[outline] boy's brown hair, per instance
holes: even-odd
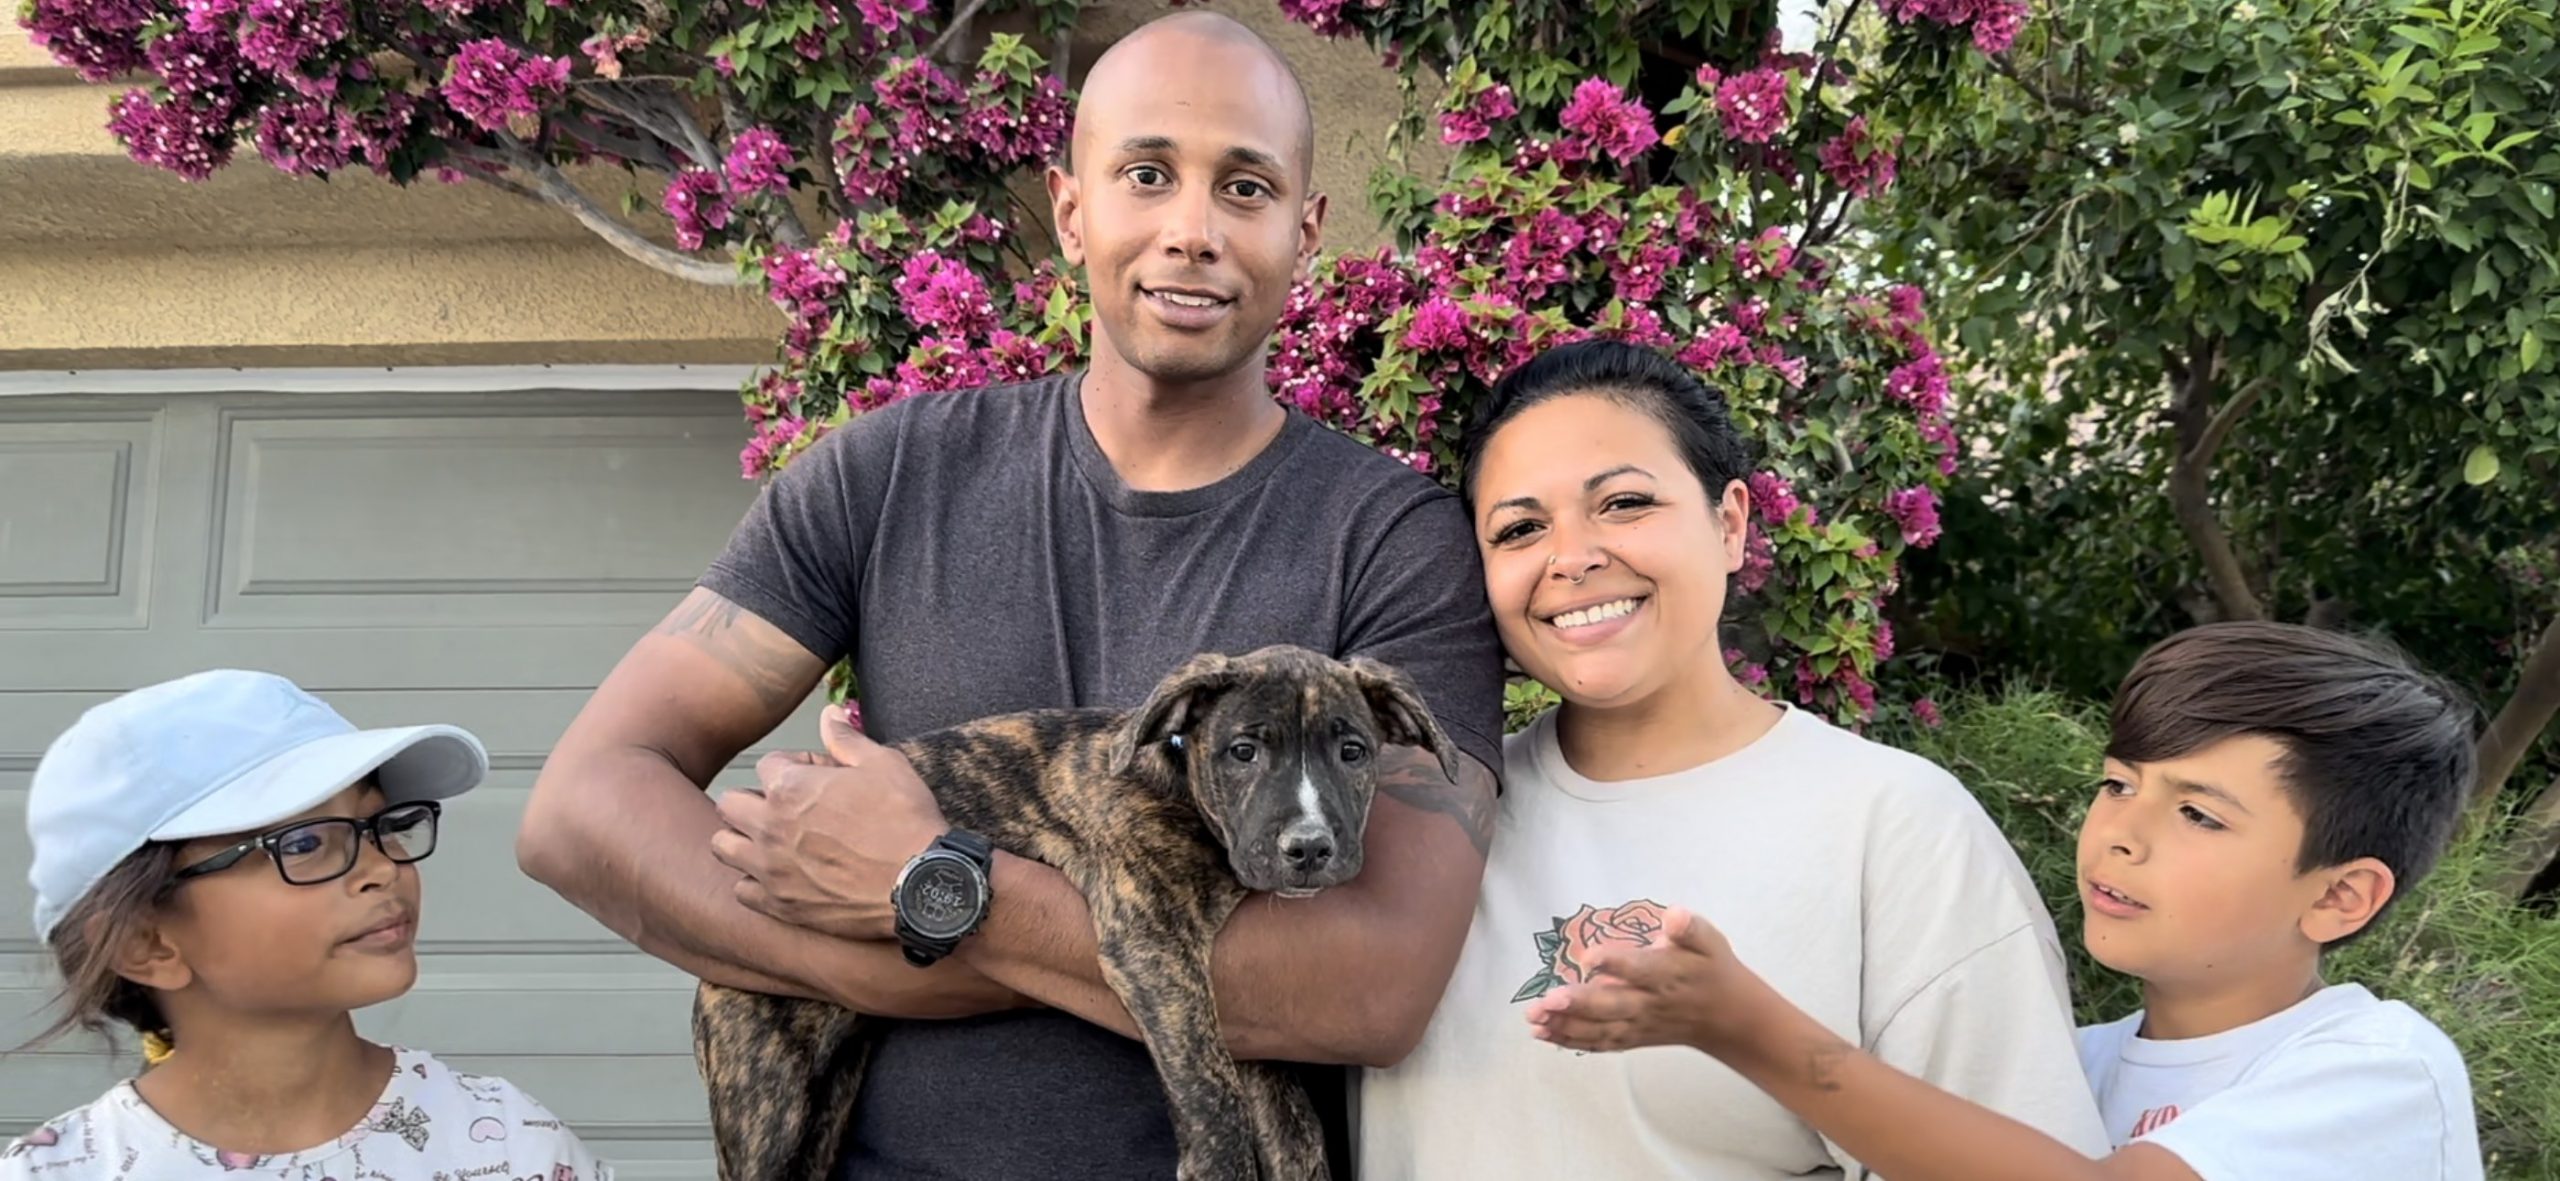
[[[2195,627],[2161,641],[2145,652],[2117,689],[2106,755],[2133,764],[2180,758],[2230,737],[2259,734],[2285,749],[2276,771],[2305,826],[2297,873],[2373,856],[2392,870],[2398,886],[2366,930],[2435,866],[2461,818],[2475,777],[2474,709],[2458,689],[2421,669],[2388,643],[2305,626],[2270,622],[2225,622]]]

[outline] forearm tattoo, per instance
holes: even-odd
[[[656,633],[683,639],[710,655],[745,681],[766,707],[779,710],[794,708],[805,693],[802,671],[812,658],[799,645],[737,604],[709,590],[695,590],[653,629]]]
[[[1497,809],[1493,777],[1471,759],[1460,757],[1458,779],[1454,783],[1441,772],[1437,760],[1421,751],[1397,748],[1390,751],[1379,772],[1378,791],[1415,809],[1446,814],[1458,823],[1480,855],[1488,853]]]

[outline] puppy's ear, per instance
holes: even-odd
[[[1219,653],[1201,653],[1191,658],[1159,682],[1147,700],[1129,715],[1111,746],[1111,773],[1126,774],[1132,767],[1140,750],[1158,744],[1188,728],[1216,695],[1237,682],[1233,661]]]
[[[1384,742],[1421,747],[1435,754],[1446,777],[1456,781],[1458,750],[1446,735],[1412,681],[1399,669],[1363,655],[1346,660],[1379,724]]]

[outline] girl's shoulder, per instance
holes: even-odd
[[[585,1147],[573,1130],[541,1101],[505,1077],[459,1069],[426,1051],[395,1046],[396,1070],[387,1110],[377,1110],[377,1122],[396,1126],[404,1119],[420,1124],[452,1122],[465,1129],[465,1135],[474,1143],[503,1142],[514,1167],[540,1166],[539,1175],[577,1181],[610,1181],[614,1173]]]
[[[129,1138],[121,1129],[131,1121],[122,1113],[139,1102],[128,1081],[120,1082],[91,1101],[22,1132],[14,1132],[0,1152],[0,1181],[39,1176],[79,1176],[65,1171],[93,1159],[102,1163],[121,1157],[117,1146]]]

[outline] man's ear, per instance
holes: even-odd
[[[1131,769],[1140,750],[1163,742],[1172,735],[1186,731],[1218,693],[1232,686],[1237,678],[1230,659],[1218,653],[1202,653],[1191,658],[1161,681],[1146,701],[1129,715],[1112,745],[1111,766],[1113,774],[1125,774]]]
[[[1329,205],[1327,196],[1320,191],[1312,192],[1303,207],[1300,230],[1301,242],[1296,261],[1294,280],[1301,283],[1308,281],[1311,276],[1314,263],[1321,251],[1323,240],[1323,226]]]
[[[1080,187],[1070,172],[1054,164],[1045,170],[1045,182],[1052,209],[1052,222],[1065,260],[1070,267],[1080,267],[1085,263],[1079,216],[1081,204]]]
[[[2366,857],[2312,872],[2325,886],[2299,922],[2303,935],[2324,946],[2366,928],[2396,892],[2396,877],[2390,868],[2376,858]]]

